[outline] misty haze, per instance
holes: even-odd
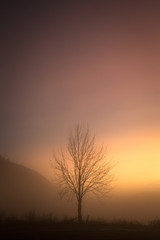
[[[8,215],[13,214],[16,216],[23,216],[31,211],[38,215],[48,214],[52,213],[53,216],[61,219],[67,216],[70,217],[75,217],[77,212],[76,205],[73,200],[71,203],[67,200],[63,199],[63,200],[59,198],[58,190],[54,184],[36,172],[23,166],[14,163],[0,156],[0,181],[1,197],[0,201],[1,211]],[[87,197],[83,207],[84,218],[90,217],[92,219],[105,219],[109,220],[118,219],[137,220],[146,222],[147,221],[156,218],[160,218],[160,210],[159,206],[160,198],[160,190],[157,185],[155,189],[151,189],[147,191],[131,192],[130,193],[124,192],[116,192],[116,188],[105,198],[96,198],[92,196]]]
[[[160,82],[160,27],[160,5],[158,1],[105,1],[101,0],[71,1],[25,1],[4,1],[1,10],[2,39],[0,83],[0,239],[4,234],[4,239],[110,239],[157,239],[160,235]]]

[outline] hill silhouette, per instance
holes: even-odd
[[[13,213],[13,214],[17,215],[18,214],[22,214],[28,211],[33,211],[37,213],[49,212],[53,212],[57,211],[60,207],[58,204],[56,192],[55,187],[51,182],[41,175],[33,170],[12,162],[0,156],[0,209],[4,211],[9,214]]]

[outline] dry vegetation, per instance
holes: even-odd
[[[87,219],[80,224],[79,225],[75,219],[70,219],[66,218],[59,220],[54,217],[50,214],[46,214],[41,216],[36,215],[34,212],[29,212],[18,218],[13,215],[8,216],[7,217],[3,211],[0,215],[0,230],[2,239],[30,239],[34,238],[39,239],[84,239],[108,239],[112,240],[121,239],[160,239],[160,220],[157,219],[150,221],[146,224],[141,223],[136,221],[120,220],[106,221],[102,219],[100,220],[91,220]]]

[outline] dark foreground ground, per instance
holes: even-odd
[[[31,239],[41,240],[41,239],[45,240],[56,239],[56,240],[60,239],[67,240],[67,239],[72,240],[72,239],[77,240],[81,239],[85,240],[86,239],[99,240],[103,239],[112,240],[122,240],[120,239],[127,240],[133,240],[131,239],[138,240],[149,239],[151,240],[160,239],[160,229],[159,224],[156,225],[152,224],[148,225],[125,223],[127,222],[121,223],[107,223],[109,224],[96,222],[83,223],[81,226],[76,223],[70,222],[61,222],[57,223],[53,222],[17,222],[9,221],[7,222],[0,222],[0,239],[11,239],[22,240]]]

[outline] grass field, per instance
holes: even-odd
[[[129,240],[136,239],[134,240],[143,239],[160,239],[160,220],[155,220],[151,221],[146,224],[141,223],[136,221],[118,220],[110,221],[109,222],[102,220],[88,220],[84,221],[80,226],[75,219],[67,219],[59,220],[55,219],[50,216],[36,217],[34,214],[30,213],[23,216],[23,218],[18,218],[11,216],[4,218],[1,217],[0,226],[0,239],[19,239],[23,240],[30,239],[34,239],[38,240],[43,239],[73,239],[77,240],[81,239],[85,240],[90,239],[96,240],[100,239],[115,240],[127,239]]]

